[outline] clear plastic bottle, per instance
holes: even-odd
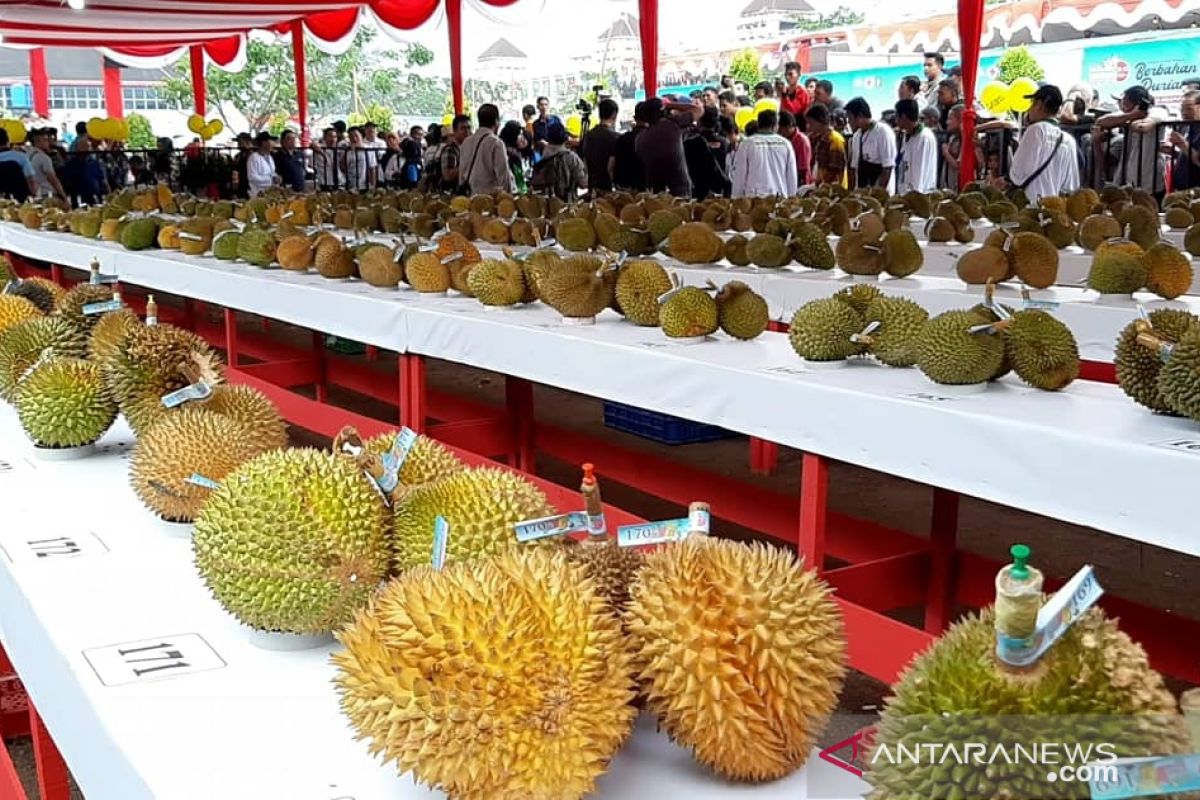
[[[582,464],[584,473],[580,489],[583,498],[588,519],[588,541],[601,542],[607,540],[607,528],[599,486],[594,474],[594,467],[591,463]]]
[[[1027,564],[1031,552],[1028,546],[1016,543],[1010,550],[1014,563],[1003,568],[997,573],[995,581],[995,610],[996,652],[1001,661],[1012,666],[1029,666],[1035,659],[1037,616],[1043,602],[1042,590],[1044,578],[1041,572]]]

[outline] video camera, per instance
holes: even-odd
[[[593,108],[593,104],[598,104],[601,98],[601,94],[605,87],[599,83],[591,87],[592,103],[585,98],[580,98],[574,108],[581,113],[581,123],[580,140],[587,133],[590,128],[590,118]]]

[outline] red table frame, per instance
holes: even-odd
[[[511,467],[534,474],[537,452],[573,463],[590,460],[604,479],[629,485],[684,506],[696,499],[699,486],[714,516],[791,545],[835,587],[846,625],[851,667],[891,684],[914,654],[924,649],[953,619],[958,606],[980,607],[992,602],[992,578],[1001,563],[957,550],[958,494],[934,486],[927,539],[828,510],[828,458],[804,452],[798,497],[773,492],[644,453],[634,453],[602,439],[535,421],[533,384],[507,375],[505,405],[499,407],[429,389],[423,355],[400,353],[394,374],[381,364],[373,347],[364,363],[327,353],[322,332],[313,331],[307,348],[282,343],[260,332],[239,331],[237,311],[224,308],[220,325],[203,320],[196,301],[183,297],[181,309],[160,306],[160,318],[191,329],[226,351],[230,381],[252,384],[270,395],[290,422],[330,437],[344,424],[357,424],[366,435],[392,426],[327,403],[327,387],[335,385],[396,406],[398,423],[472,454],[474,459],[503,459]],[[1156,669],[1191,682],[1200,682],[1200,664],[1186,658],[1177,643],[1200,638],[1200,622],[1109,596],[1101,603],[1122,621],[1122,627],[1145,646]],[[751,438],[751,467],[759,472],[773,469],[779,445]],[[1112,364],[1085,363],[1084,378],[1114,381]],[[889,616],[900,609],[924,609],[920,628]],[[10,254],[10,260],[22,275],[36,270],[28,261]],[[144,301],[137,290],[127,286],[126,301],[139,311]],[[50,265],[51,279],[67,285],[62,267]],[[293,390],[312,385],[315,401]],[[1047,579],[1052,589],[1062,580]]]

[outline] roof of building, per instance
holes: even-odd
[[[639,38],[639,22],[638,18],[628,13],[623,13],[614,22],[597,37],[601,42],[609,39],[630,38]]]
[[[47,47],[45,57],[49,79],[54,82],[101,82],[103,78],[104,57],[93,48],[65,48]],[[30,73],[29,64],[29,50],[5,47],[0,47],[0,79],[17,79],[28,81]],[[122,67],[122,79],[132,82],[160,82],[164,80],[163,69],[141,69]]]
[[[522,59],[527,58],[527,55],[505,38],[501,37],[491,45],[479,56],[479,60],[484,60],[505,58]]]
[[[752,0],[741,12],[740,16],[745,16],[773,12],[787,12],[812,13],[816,10],[805,0]]]

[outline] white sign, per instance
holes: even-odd
[[[791,375],[806,375],[811,371],[802,366],[792,365],[783,365],[765,368],[763,371],[769,373]]]
[[[962,400],[967,398],[960,396],[953,396],[941,395],[929,392],[915,392],[896,395],[900,398],[932,403],[941,403]]]
[[[43,533],[31,538],[27,535],[20,540],[9,541],[6,545],[0,545],[0,548],[12,563],[48,563],[109,553],[109,549],[95,533],[86,532],[79,534],[61,534]]]
[[[200,635],[195,633],[183,633],[83,650],[83,655],[103,685],[115,686],[159,680],[223,668],[227,664]]]
[[[1180,438],[1152,443],[1153,446],[1164,448],[1196,455],[1200,455],[1200,438],[1184,438]]]

